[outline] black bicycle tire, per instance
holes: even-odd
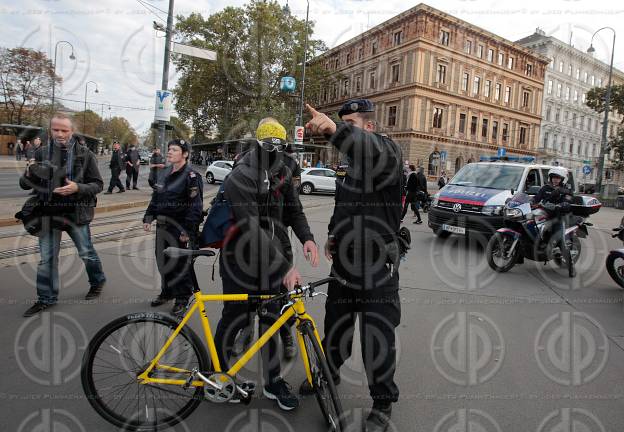
[[[82,360],[81,371],[81,378],[83,390],[90,404],[98,414],[110,423],[129,431],[151,431],[173,426],[188,417],[197,407],[203,399],[203,388],[198,386],[189,402],[162,424],[139,425],[130,423],[131,419],[122,420],[112,412],[100,399],[91,374],[93,363],[97,350],[110,334],[125,326],[141,322],[156,322],[173,328],[177,328],[178,322],[169,316],[156,313],[140,313],[136,314],[130,314],[111,321],[99,330],[89,343]],[[185,326],[177,337],[183,337],[192,345],[200,364],[200,371],[210,371],[210,360],[200,339],[193,330]]]
[[[307,352],[307,346],[304,339],[308,338],[311,344],[319,363],[321,374],[325,376],[325,381],[328,385],[329,396],[335,412],[337,416],[337,428],[331,432],[340,432],[345,430],[344,420],[344,416],[341,403],[338,395],[334,381],[333,381],[328,363],[314,332],[311,323],[305,322],[300,325],[300,329],[306,348],[306,353],[308,357],[308,364],[310,364],[310,356]],[[323,403],[323,399],[317,386],[312,382],[318,404],[328,426],[332,425],[329,415]]]

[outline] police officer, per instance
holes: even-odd
[[[569,277],[574,278],[576,275],[575,267],[565,240],[563,229],[562,219],[571,212],[571,206],[573,199],[573,192],[567,188],[566,184],[568,172],[566,168],[562,167],[555,167],[550,169],[548,173],[549,183],[545,184],[533,198],[532,200],[534,204],[542,204],[551,218],[546,229],[555,235],[561,236],[560,247],[568,266]]]
[[[165,162],[164,158],[161,154],[160,148],[157,145],[153,150],[150,160],[149,166],[150,170],[148,179],[148,183],[153,190],[162,170],[165,166]]]
[[[402,156],[400,148],[390,138],[374,133],[374,106],[368,99],[357,99],[346,102],[338,114],[342,121],[336,124],[326,115],[307,105],[312,118],[305,126],[314,135],[322,135],[348,159],[347,173],[336,192],[334,212],[328,227],[328,239],[325,249],[326,257],[332,261],[332,274],[347,282],[346,286],[333,282],[328,286],[323,344],[334,380],[340,382],[339,369],[350,355],[355,319],[358,315],[363,359],[373,406],[365,422],[366,431],[386,431],[389,426],[392,403],[398,401],[399,391],[394,379],[396,364],[395,329],[400,322],[401,313],[398,292],[398,271],[399,257],[397,236],[400,226],[402,182]],[[310,393],[310,387],[305,381],[299,389],[302,394]]]
[[[119,142],[115,141],[113,144],[113,150],[111,155],[111,159],[109,163],[109,167],[111,172],[111,177],[108,189],[104,194],[112,194],[114,188],[117,187],[119,188],[119,193],[125,192],[124,187],[119,177],[124,166],[124,157],[121,151]]]
[[[183,312],[192,293],[192,283],[189,270],[190,260],[183,258],[169,258],[164,256],[163,250],[169,247],[188,248],[195,244],[198,228],[202,219],[203,203],[203,186],[200,174],[193,170],[187,162],[190,150],[189,145],[185,140],[178,139],[168,142],[167,160],[169,164],[155,184],[151,200],[143,219],[145,231],[150,231],[152,222],[156,219],[156,247],[155,251],[157,264],[161,277],[161,294],[150,303],[154,307],[164,304],[171,299],[176,299],[171,313],[177,315]]]

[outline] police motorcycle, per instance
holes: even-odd
[[[497,230],[490,239],[486,248],[486,255],[489,266],[497,272],[508,272],[516,263],[522,263],[525,258],[546,263],[552,260],[560,267],[567,268],[569,258],[575,264],[581,256],[581,243],[579,239],[588,236],[588,226],[593,225],[585,220],[588,216],[600,210],[601,204],[596,198],[585,196],[575,196],[568,213],[561,212],[561,206],[551,203],[540,203],[536,205],[532,205],[531,195],[537,194],[539,187],[531,187],[527,193],[519,192],[514,195],[506,202],[503,212],[505,226]],[[560,220],[560,228],[553,229],[553,223]]]
[[[609,274],[614,281],[622,288],[624,288],[624,249],[617,249],[610,251],[610,252],[606,260],[606,266]],[[620,223],[619,227],[612,229],[616,232],[612,235],[612,239],[616,237],[624,242],[624,216]]]

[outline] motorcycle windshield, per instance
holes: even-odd
[[[525,193],[523,192],[519,192],[514,195],[511,198],[507,204],[508,209],[509,208],[514,208],[522,206],[524,204],[530,204],[531,202],[531,197]]]

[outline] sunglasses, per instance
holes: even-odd
[[[286,149],[287,144],[278,139],[274,138],[275,139],[270,139],[273,141],[265,141],[257,140],[257,141],[259,145],[264,151],[271,152],[275,151],[280,152],[284,151],[285,147]]]

